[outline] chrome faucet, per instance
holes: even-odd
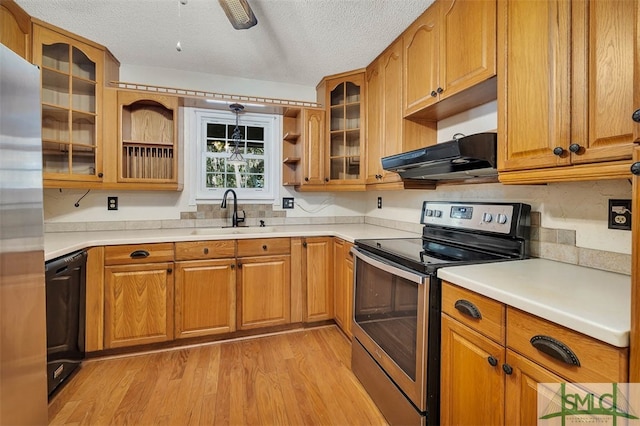
[[[232,227],[238,227],[238,223],[245,222],[245,213],[243,209],[243,216],[241,217],[238,216],[237,205],[237,195],[233,189],[228,189],[224,194],[222,199],[221,208],[227,208],[227,197],[230,192],[233,196],[233,201],[234,203],[232,219]]]

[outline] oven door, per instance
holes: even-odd
[[[428,346],[430,277],[392,263],[376,255],[354,248],[352,248],[355,257],[354,274],[354,320],[353,335],[377,362],[386,373],[421,412],[427,411],[426,393]]]

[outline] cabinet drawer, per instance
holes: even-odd
[[[105,265],[112,265],[135,264],[161,262],[170,262],[174,260],[174,243],[160,243],[158,244],[141,244],[131,245],[105,246]]]
[[[266,255],[285,254],[290,254],[290,238],[266,238],[262,239],[237,240],[237,257]]]
[[[535,316],[509,307],[507,311],[507,346],[517,352],[536,362],[551,371],[573,382],[591,383],[600,382],[628,382],[628,350],[624,348],[618,348]]]
[[[443,281],[442,296],[442,309],[445,313],[466,325],[499,343],[504,344],[505,338],[505,305],[492,299],[486,297],[474,292],[458,287]]]
[[[235,250],[236,244],[235,240],[219,240],[215,241],[206,241],[184,242],[179,242],[175,243],[175,252],[176,260],[201,260],[223,258],[231,258],[235,257]]]

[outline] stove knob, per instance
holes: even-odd
[[[497,223],[502,224],[506,224],[508,219],[506,215],[502,214],[498,214],[496,218]]]
[[[429,209],[427,209],[426,212],[426,216],[430,217],[433,216],[433,211]]]
[[[441,218],[439,217],[442,217],[442,211],[440,210],[436,210],[434,211],[435,217]]]
[[[493,219],[493,217],[491,213],[485,212],[482,218],[484,222],[490,223]]]

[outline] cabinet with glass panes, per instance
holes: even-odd
[[[103,175],[101,144],[101,112],[102,92],[106,68],[117,79],[118,63],[103,47],[40,21],[34,19],[33,32],[33,62],[41,67],[42,138],[43,160],[43,176],[45,186],[54,187],[82,186],[74,183],[100,183]]]
[[[325,170],[327,185],[337,185],[331,189],[364,190],[364,153],[363,149],[364,137],[363,133],[365,117],[364,109],[365,103],[364,69],[356,71],[327,77],[318,86],[318,94],[320,99],[324,91],[324,104],[328,115],[327,124],[327,136]]]

